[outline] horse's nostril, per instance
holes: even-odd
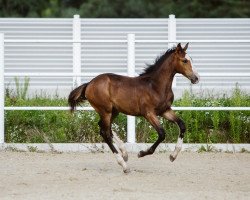
[[[199,81],[199,77],[195,76],[195,83],[198,83]]]
[[[191,78],[191,82],[194,84],[198,83],[199,81],[199,77],[198,77],[195,75],[194,74]]]

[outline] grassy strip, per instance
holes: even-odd
[[[66,111],[5,111],[5,120],[6,142],[22,142],[36,143],[43,142],[62,142],[101,142],[102,138],[99,135],[99,129],[97,123],[99,119],[98,115],[92,111],[87,111],[75,112],[73,115]],[[185,121],[187,128],[187,132],[185,138],[185,142],[196,143],[250,143],[250,111],[180,111],[176,113]],[[197,98],[189,92],[185,92],[182,98],[174,102],[174,106],[250,106],[250,96],[241,92],[237,87],[230,98],[225,96],[221,98],[216,98],[212,96],[208,97],[203,97]],[[5,101],[5,106],[67,106],[67,99],[53,98],[37,97],[30,99],[23,98],[21,94],[18,96],[7,93]],[[157,134],[150,124],[140,117],[138,117],[136,121],[137,142],[153,142],[157,139]],[[165,142],[176,142],[178,131],[177,126],[162,119],[160,119],[167,133]],[[120,114],[115,121],[112,128],[124,139],[126,138],[126,115]]]

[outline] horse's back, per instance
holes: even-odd
[[[85,95],[88,100],[93,107],[100,107],[100,106],[106,110],[110,111],[114,108],[121,112],[128,114],[132,112],[130,110],[136,102],[136,100],[131,98],[135,97],[136,79],[131,77],[123,76],[110,73],[105,73],[107,74],[102,74],[98,76],[91,80],[86,89]],[[133,112],[135,111],[133,108]]]
[[[104,90],[109,90],[112,85],[114,85],[118,86],[125,83],[126,82],[130,82],[128,81],[132,78],[125,76],[123,76],[111,73],[105,73],[97,76],[90,81],[88,87],[88,91],[95,90],[93,91],[97,91],[102,90],[100,91],[107,92]]]

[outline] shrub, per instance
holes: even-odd
[[[78,111],[72,114],[66,111],[5,111],[5,120],[6,142],[31,142],[29,143],[43,142],[99,142],[103,141],[99,134],[99,128],[97,124],[99,120],[99,116],[94,111]],[[187,130],[184,141],[190,143],[224,143],[228,142],[233,143],[250,143],[250,111],[180,111],[176,114],[183,119],[186,125]],[[218,98],[211,96],[198,98],[186,91],[181,99],[174,102],[174,106],[250,106],[250,96],[236,88],[230,98],[225,96]],[[5,99],[5,106],[67,106],[67,99],[59,98],[36,97],[30,99],[18,98],[14,95],[9,94]],[[150,124],[143,117],[137,117],[136,122],[137,142],[154,142],[158,136],[156,132]],[[167,132],[165,142],[176,142],[178,136],[179,130],[176,125],[161,119],[162,125]],[[112,129],[116,131],[124,141],[126,139],[126,115],[120,114],[114,121]]]

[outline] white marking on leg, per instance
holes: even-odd
[[[183,142],[183,138],[178,137],[177,144],[176,144],[174,152],[170,155],[170,160],[173,162],[176,158],[179,152],[181,151]]]
[[[113,135],[113,139],[115,143],[118,147],[122,154],[122,156],[124,160],[124,161],[128,161],[128,154],[126,150],[125,145],[121,139],[120,139],[116,133],[117,132],[112,131]]]
[[[115,154],[118,164],[122,166],[124,174],[125,173],[126,173],[130,172],[129,167],[128,168],[127,164],[119,153]]]

